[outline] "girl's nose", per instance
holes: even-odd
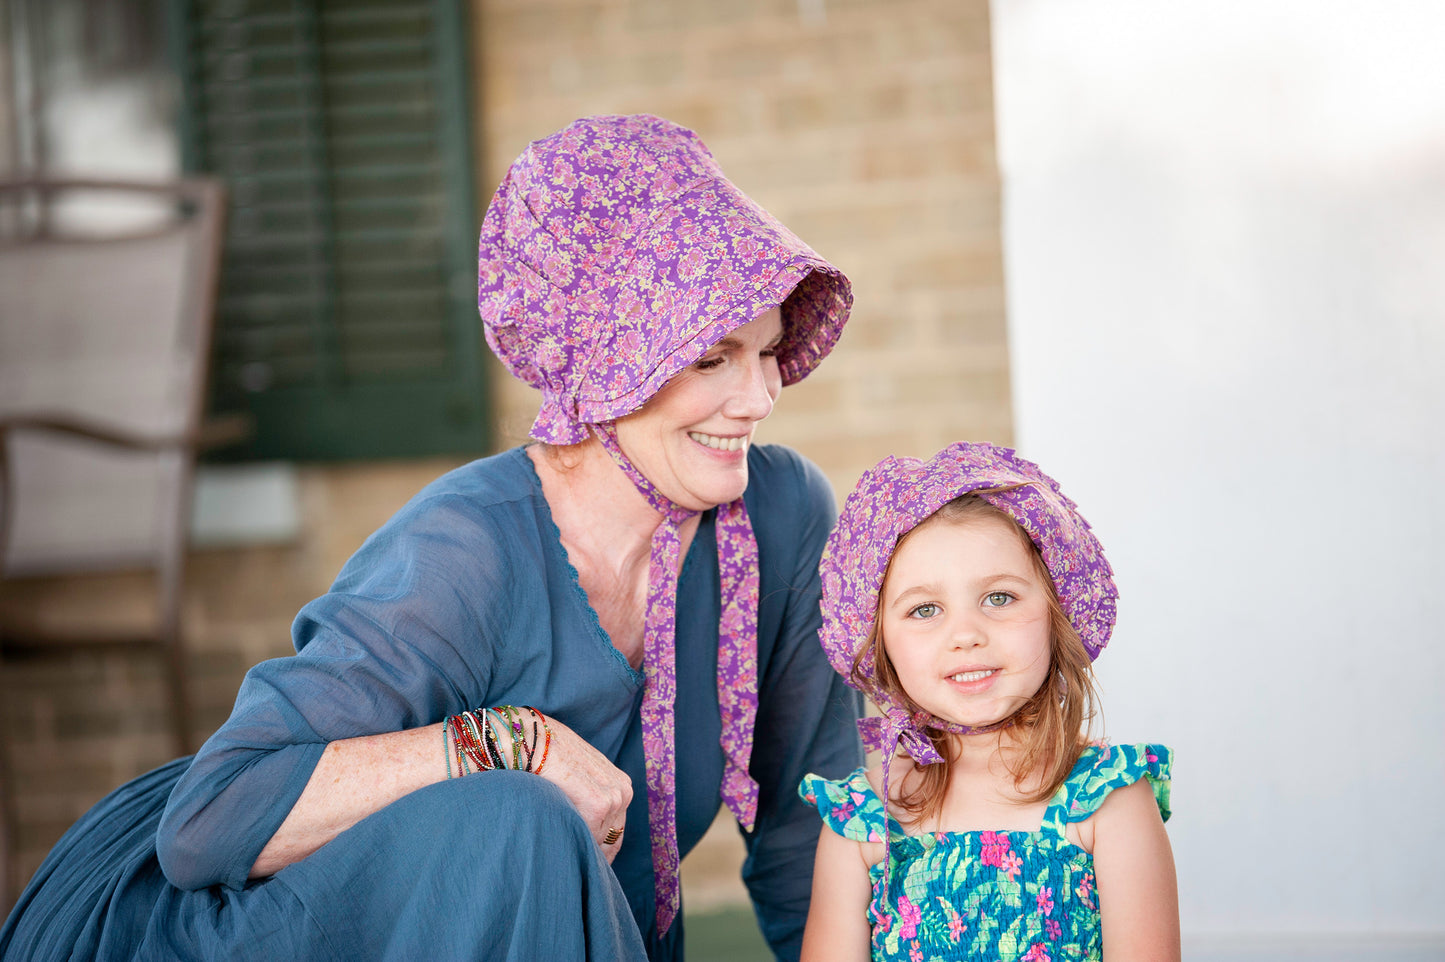
[[[760,421],[770,414],[781,387],[781,378],[776,359],[771,357],[759,357],[749,363],[738,366],[738,382],[722,413],[733,418]]]
[[[966,649],[986,646],[988,642],[987,633],[984,626],[979,619],[965,616],[956,618],[950,634],[951,645],[956,649]]]

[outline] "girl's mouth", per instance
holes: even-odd
[[[980,681],[993,675],[999,670],[997,669],[983,669],[977,670],[962,672],[949,676],[949,680],[959,683],[964,683]]]

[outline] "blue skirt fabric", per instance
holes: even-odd
[[[308,858],[238,891],[220,885],[189,892],[168,884],[156,859],[156,829],[172,787],[191,759],[179,759],[126,784],[101,801],[64,835],[32,879],[0,934],[0,959],[11,960],[93,959],[98,960],[363,959],[634,960],[647,958],[625,894],[577,812],[551,782],[523,773],[497,772],[439,783],[409,795],[362,821]]]
[[[639,708],[645,679],[612,645],[576,578],[527,453],[517,449],[458,468],[434,482],[363,545],[327,594],[305,606],[292,629],[297,654],[254,665],[242,684],[231,716],[190,761],[179,760],[121,787],[80,820],[52,851],[0,936],[0,958],[40,962],[64,959],[632,959],[673,962],[683,957],[682,919],[662,933],[657,924]],[[859,698],[831,669],[818,643],[818,559],[835,513],[822,472],[785,448],[759,445],[750,449],[747,504],[759,545],[758,711],[750,772],[760,785],[758,816],[742,871],[764,936],[780,959],[797,959],[806,917],[818,823],[793,790],[808,770],[839,778],[863,761],[855,727]],[[567,799],[546,780],[520,773],[492,772],[437,783],[400,799],[267,880],[248,881],[249,868],[290,812],[329,742],[423,727],[464,709],[501,704],[532,705],[573,730],[631,778],[634,790],[622,842],[609,866]],[[679,576],[676,639],[676,833],[683,857],[704,834],[719,811],[723,760],[717,689],[719,580],[714,518],[705,512]],[[437,739],[437,776],[445,755]]]

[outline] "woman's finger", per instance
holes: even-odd
[[[551,750],[540,774],[558,786],[577,809],[609,862],[614,858],[620,846],[628,806],[632,800],[633,790],[630,777],[611,763],[606,757],[569,728],[552,717],[545,719],[553,735]]]

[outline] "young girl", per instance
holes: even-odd
[[[823,554],[822,643],[834,668],[873,700],[883,715],[858,722],[866,743],[881,754],[881,763],[838,782],[807,775],[799,791],[823,816],[803,960],[862,960],[879,960],[1177,960],[1180,954],[1175,873],[1163,822],[1168,816],[1170,750],[1161,746],[1094,744],[1085,739],[1095,700],[1090,663],[1110,638],[1117,595],[1110,566],[1086,521],[1051,478],[1007,448],[958,442],[928,461],[890,457],[865,474],[845,504]]]

